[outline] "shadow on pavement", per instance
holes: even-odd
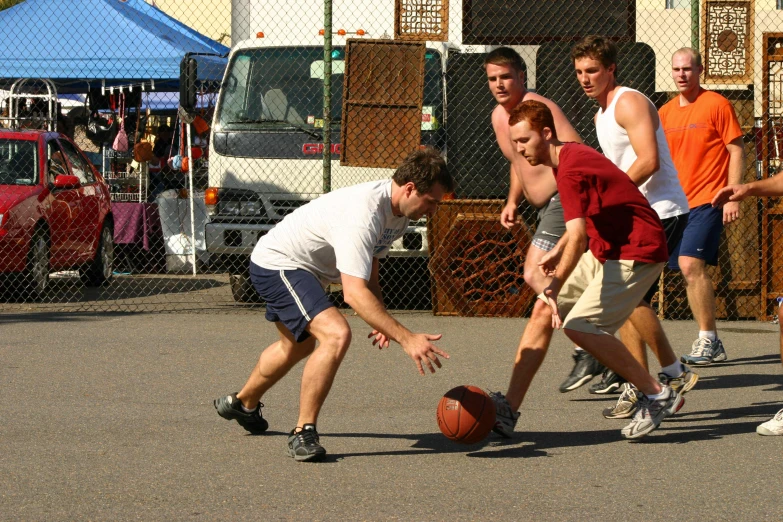
[[[321,437],[325,441],[332,437],[387,439],[405,439],[413,441],[411,449],[370,452],[365,452],[334,454],[327,455],[327,462],[334,462],[343,458],[369,456],[413,455],[451,453],[468,453],[482,448],[492,443],[493,434],[489,435],[487,439],[475,444],[467,445],[461,445],[448,439],[442,433],[417,434],[339,433],[328,433]]]
[[[414,442],[410,449],[385,451],[332,454],[327,456],[327,462],[336,462],[344,458],[366,456],[415,455],[445,453],[465,453],[468,457],[483,458],[526,458],[551,456],[546,450],[579,446],[592,446],[624,441],[619,432],[624,424],[619,423],[607,430],[548,432],[516,432],[513,439],[503,440],[492,434],[482,442],[472,445],[459,445],[448,440],[441,433],[415,434],[339,433],[324,435],[324,439],[336,437],[395,439],[406,439]],[[680,412],[674,417],[666,419],[657,431],[633,443],[674,443],[678,444],[722,438],[726,436],[754,433],[757,425],[773,416],[783,405],[781,400],[754,404],[746,407],[707,411],[692,411]],[[706,425],[702,422],[735,420],[742,418],[754,418],[746,422],[723,422]]]
[[[725,389],[736,388],[775,385],[779,386],[783,384],[783,375],[761,374],[754,374],[750,373],[712,376],[706,375],[702,372],[697,372],[699,375],[699,380],[694,390]]]
[[[778,401],[760,402],[754,403],[748,406],[715,410],[707,410],[697,411],[687,410],[687,402],[684,410],[682,410],[674,416],[665,420],[666,424],[682,422],[693,422],[719,420],[729,420],[745,418],[756,418],[766,420],[783,407],[783,400]],[[702,417],[700,418],[691,418],[693,417]]]
[[[753,357],[749,357],[733,359],[729,359],[728,361],[719,363],[714,367],[734,366],[756,364],[780,364],[781,360],[779,353],[774,354],[770,354]],[[696,366],[693,366],[694,369],[700,367]]]
[[[22,323],[26,322],[33,323],[53,323],[83,321],[94,319],[104,320],[113,317],[122,317],[134,313],[144,313],[142,312],[70,312],[64,313],[42,312],[28,312],[26,313],[0,313],[0,324],[7,323]]]

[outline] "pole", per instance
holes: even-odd
[[[332,0],[324,0],[324,71],[323,94],[323,114],[324,118],[323,137],[323,171],[322,188],[324,193],[331,192],[331,87],[332,65]]]
[[[192,146],[191,125],[186,123],[187,135],[187,153],[188,159],[189,195],[190,225],[191,239],[190,237],[191,249],[192,275],[197,276],[196,257],[196,246],[194,206],[195,198],[194,198],[193,175],[194,164],[192,156]]]
[[[691,47],[697,52],[699,52],[700,42],[700,0],[691,0]]]

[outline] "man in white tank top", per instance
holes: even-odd
[[[672,161],[667,142],[654,104],[640,92],[620,85],[616,80],[617,64],[617,45],[602,36],[589,36],[575,45],[571,54],[575,67],[577,79],[587,96],[597,101],[600,107],[594,119],[599,143],[605,156],[628,175],[647,199],[663,223],[670,253],[680,240],[687,221],[689,206]],[[657,283],[648,292],[619,332],[624,342],[636,359],[648,369],[645,344],[649,345],[661,364],[660,380],[671,385],[682,393],[689,391],[697,382],[698,376],[678,360],[654,311],[649,304],[657,289]],[[606,418],[624,418],[635,413],[637,402],[637,391],[627,384],[623,384],[623,393],[615,406],[603,411]]]

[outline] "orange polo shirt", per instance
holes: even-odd
[[[733,107],[727,99],[714,92],[702,89],[694,102],[681,108],[679,95],[658,110],[675,167],[691,208],[710,203],[716,193],[727,185],[730,156],[726,145],[743,135]]]

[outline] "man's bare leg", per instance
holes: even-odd
[[[713,284],[706,271],[706,264],[704,260],[687,256],[680,256],[678,260],[683,276],[686,282],[686,290],[689,304],[700,331],[716,331],[715,314],[715,300]]]
[[[320,343],[309,358],[305,366],[301,381],[300,396],[300,412],[296,427],[302,427],[306,424],[316,424],[319,412],[331,388],[335,376],[351,342],[351,330],[344,316],[336,308],[331,307],[318,314],[308,325],[308,330]]]
[[[534,291],[538,295],[542,293],[545,288],[549,285],[551,279],[543,274],[539,267],[539,263],[547,251],[541,249],[535,246],[531,245],[528,249],[524,265],[524,280]]]
[[[634,358],[638,362],[646,369],[649,371],[649,367],[646,349],[646,345],[639,332],[634,326],[629,318],[618,331],[619,336],[623,343]]]
[[[576,363],[570,375],[560,387],[560,392],[566,392],[571,391],[585,384],[604,370],[601,366],[589,353],[581,352],[583,355],[575,355]],[[538,264],[542,258],[548,252],[531,245],[528,250],[524,268],[524,276],[526,283],[539,295],[549,285],[551,278],[545,276],[541,271]],[[520,343],[517,355],[517,364],[522,353],[524,343],[533,343],[526,346],[540,346],[540,340],[534,336],[526,339],[525,336],[533,321],[533,313]],[[519,399],[520,404],[530,382],[529,380]],[[546,353],[546,349],[535,369],[537,370]],[[552,333],[550,332],[546,340],[548,346]],[[514,384],[513,373],[512,382],[509,389],[509,394]],[[513,407],[515,403],[507,396],[508,401]]]
[[[649,371],[649,367],[645,348],[647,344],[663,368],[669,366],[678,360],[657,316],[653,309],[646,302],[642,302],[635,309],[627,321],[620,330],[622,340],[637,361]]]
[[[725,361],[727,357],[722,343],[717,335],[715,317],[715,297],[713,283],[706,271],[706,264],[704,260],[687,256],[679,256],[678,262],[684,276],[689,304],[695,318],[699,326],[699,338],[693,343],[690,354],[684,355],[681,360],[687,363],[697,365],[707,365],[717,362]]]
[[[532,313],[524,331],[519,344],[506,398],[512,411],[516,412],[520,407],[533,378],[538,370],[546,355],[553,334],[551,309],[542,301],[537,298]]]
[[[237,397],[247,409],[255,408],[262,396],[294,366],[300,361],[312,353],[317,339],[310,337],[299,344],[295,341],[290,331],[279,322],[274,323],[278,330],[280,339],[265,349],[262,353],[257,364]]]

